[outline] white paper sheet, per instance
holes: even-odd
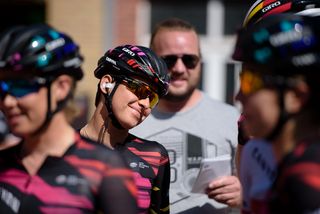
[[[201,163],[200,170],[197,177],[195,182],[191,191],[193,193],[205,193],[205,190],[208,186],[211,181],[221,176],[231,175],[231,156],[229,155],[222,155],[224,156],[220,156],[213,158],[211,158],[203,159]]]

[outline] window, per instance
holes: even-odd
[[[45,4],[44,0],[10,0],[6,1],[0,1],[0,29],[2,30],[6,29],[11,26],[19,24],[23,25],[27,25],[27,24],[44,22],[45,20]]]
[[[241,26],[246,14],[250,7],[252,3],[252,1],[244,0],[241,1],[237,0],[228,0],[224,1],[225,10],[224,21],[224,35],[232,35],[236,33],[236,32]]]
[[[151,6],[151,24],[150,29],[153,29],[155,25],[159,22],[163,20],[171,17],[175,17],[183,19],[187,21],[196,26],[197,30],[200,34],[206,34],[207,32],[206,28],[207,24],[207,6],[208,0],[200,0],[195,2],[194,0],[172,0],[168,1],[160,0],[150,0]]]

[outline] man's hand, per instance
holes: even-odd
[[[210,183],[208,188],[206,190],[208,197],[213,199],[217,201],[218,202],[223,203],[231,207],[239,207],[241,204],[241,185],[239,180],[238,177],[234,176],[224,176],[214,180]]]

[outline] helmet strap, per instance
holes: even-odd
[[[47,111],[45,120],[41,126],[33,133],[33,135],[37,135],[38,134],[44,130],[48,127],[49,123],[52,118],[53,115],[51,113],[51,88],[52,80],[48,80],[46,83],[47,93]]]
[[[52,112],[51,105],[51,85],[53,81],[52,77],[51,79],[50,79],[46,82],[47,92],[47,111],[45,120],[41,126],[34,132],[34,134],[38,134],[39,133],[47,128],[51,120],[56,113],[62,110],[65,106],[67,102],[71,96],[71,90],[65,98],[57,103],[57,106],[55,110],[53,111]]]
[[[284,88],[281,88],[280,92],[278,93],[279,97],[278,99],[279,101],[279,106],[280,112],[277,123],[273,129],[268,135],[266,138],[267,141],[271,143],[276,137],[278,137],[282,130],[286,122],[290,119],[292,115],[288,113],[285,109],[284,98]]]
[[[110,94],[108,93],[103,93],[105,100],[105,105],[107,109],[108,113],[108,117],[110,118],[112,123],[116,128],[120,129],[124,129],[121,125],[117,119],[114,115],[112,108],[112,100],[113,96],[119,85],[119,83],[117,80],[116,83],[112,90]]]

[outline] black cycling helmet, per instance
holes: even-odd
[[[270,142],[280,133],[285,123],[293,116],[287,112],[284,103],[284,96],[286,89],[292,87],[294,83],[288,78],[297,75],[304,75],[308,82],[311,78],[316,80],[320,75],[317,75],[320,69],[320,16],[304,16],[288,13],[271,15],[252,25],[244,28],[239,32],[233,57],[233,59],[246,63],[266,68],[269,74],[265,74],[263,70],[257,69],[254,71],[262,74],[265,83],[273,84],[277,90],[279,103],[280,114],[276,125],[266,138]]]
[[[42,77],[45,81],[44,87],[48,88],[47,97],[48,108],[46,118],[44,122],[36,132],[38,132],[47,126],[53,115],[62,109],[65,105],[67,101],[72,95],[72,90],[65,99],[57,103],[57,108],[53,110],[51,107],[51,83],[60,75],[64,74],[72,76],[75,80],[79,80],[83,77],[83,73],[81,66],[83,59],[79,51],[79,46],[67,35],[45,24],[34,24],[36,25],[24,26],[17,26],[11,28],[0,35],[0,75],[5,73],[6,78],[15,79],[27,77]]]
[[[169,76],[167,72],[167,68],[165,62],[160,58],[150,49],[146,47],[140,46],[126,45],[121,46],[109,50],[99,59],[98,66],[94,72],[96,78],[101,79],[104,75],[109,74],[114,77],[123,77],[131,79],[137,79],[144,82],[148,85],[161,97],[167,94],[168,90],[169,82]]]
[[[45,24],[36,24],[38,25],[24,26],[18,26],[10,29],[1,34],[0,39],[0,72],[8,71],[11,73],[27,74],[24,72],[28,72],[32,75],[46,78],[58,76],[62,74],[67,74],[74,77],[76,80],[80,80],[83,76],[83,72],[81,66],[83,59],[79,52],[79,47],[68,35],[64,34]]]
[[[257,0],[251,7],[248,11],[244,20],[243,25],[244,27],[253,24],[257,22],[261,19],[267,16],[274,14],[283,13],[287,12],[296,13],[310,9],[315,8],[319,8],[320,6],[320,1],[318,0]]]
[[[289,14],[278,14],[267,17],[254,25],[244,28],[239,32],[234,53],[233,54],[233,59],[258,65],[262,65],[270,68],[278,73],[278,75],[284,74],[287,72],[299,72],[303,71],[300,67],[320,67],[320,30],[318,26],[320,26],[319,17],[312,17]]]
[[[123,128],[113,113],[112,106],[112,99],[115,92],[122,80],[126,79],[137,80],[141,81],[147,85],[156,93],[161,97],[167,94],[169,85],[169,79],[170,79],[165,62],[160,58],[149,48],[141,46],[127,45],[119,46],[109,50],[98,60],[98,66],[94,72],[96,78],[101,79],[104,75],[108,74],[112,76],[116,83],[111,92],[112,93],[103,94],[105,98],[105,104],[108,111],[108,114],[114,126],[122,130]],[[98,84],[98,92],[96,98],[96,100],[99,96],[100,89]]]

